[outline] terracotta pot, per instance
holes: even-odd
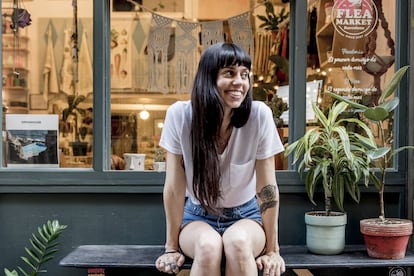
[[[372,218],[370,219],[364,219],[360,221],[360,230],[363,235],[368,255],[371,257],[381,259],[400,259],[404,258],[409,239],[412,233],[413,227],[412,221],[405,219],[393,218],[389,218],[384,222],[377,218]]]

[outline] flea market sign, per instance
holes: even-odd
[[[343,36],[350,39],[360,39],[365,37],[369,35],[374,29],[377,24],[378,18],[378,11],[375,5],[372,0],[337,0],[334,4],[331,12],[331,16],[333,24],[337,32]]]

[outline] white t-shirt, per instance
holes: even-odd
[[[222,208],[239,206],[254,197],[256,193],[256,180],[255,167],[256,159],[265,159],[283,151],[284,148],[276,129],[271,110],[266,104],[260,101],[253,101],[251,113],[247,122],[242,128],[233,128],[232,133],[227,146],[223,153],[219,155],[222,177],[220,182],[221,192],[221,198],[219,198],[217,207]],[[186,179],[187,194],[196,205],[200,203],[195,197],[192,187],[193,173],[193,164],[192,159],[190,130],[191,130],[192,109],[190,101],[178,101],[168,108],[165,121],[160,140],[160,145],[168,151],[174,154],[183,155]]]

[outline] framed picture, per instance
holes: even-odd
[[[6,114],[6,163],[8,168],[35,167],[59,167],[58,136],[58,115],[54,114]]]

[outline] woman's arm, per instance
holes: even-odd
[[[166,159],[166,176],[163,194],[164,206],[166,218],[166,240],[165,247],[166,251],[179,250],[179,237],[180,227],[182,219],[185,199],[186,181],[183,163],[182,155],[178,155],[167,152]]]
[[[256,170],[257,184],[256,188],[260,210],[262,215],[263,225],[266,237],[266,243],[265,254],[273,252],[279,254],[278,229],[279,203],[279,192],[276,180],[275,173],[274,156],[263,160],[257,160],[256,165]]]

